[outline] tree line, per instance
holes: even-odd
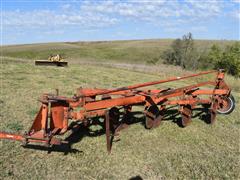
[[[161,57],[164,61],[164,63],[169,64],[180,66],[184,69],[190,69],[194,70],[199,69],[225,69],[227,73],[228,73],[236,77],[240,77],[240,42],[236,42],[231,45],[226,46],[225,48],[220,48],[217,44],[213,44],[209,50],[203,51],[196,47],[194,41],[192,34],[188,33],[181,38],[174,40],[171,45],[170,49],[166,50],[162,53]]]

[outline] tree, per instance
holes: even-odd
[[[215,64],[215,68],[220,68],[224,69],[230,74],[237,77],[240,77],[240,42],[237,42],[231,46],[228,46],[225,51],[226,52],[223,52],[222,56]]]
[[[194,43],[193,38],[191,33],[187,33],[189,34],[183,36],[182,41],[182,45],[183,43],[182,48],[183,54],[182,56],[181,67],[185,68],[190,61],[191,63],[193,59],[192,58],[193,53],[194,49]]]
[[[191,33],[187,33],[189,34],[183,36],[182,39],[175,39],[171,45],[171,48],[163,52],[162,57],[165,63],[180,66],[183,68],[192,69],[224,69],[230,74],[236,77],[240,77],[240,41],[228,46],[225,50],[222,49],[218,46],[214,44],[209,50],[205,49],[205,51],[201,51],[195,48],[193,38]]]
[[[220,49],[218,45],[214,44],[214,46],[213,44],[208,52],[206,52],[206,51],[202,53],[201,52],[201,56],[199,60],[199,67],[197,68],[204,69],[213,69],[215,68],[217,63],[221,60],[223,55],[223,51]]]
[[[191,33],[187,33],[189,34],[183,36],[182,39],[176,39],[171,45],[171,49],[169,49],[163,52],[163,56],[161,57],[165,60],[164,62],[168,64],[173,64],[179,66],[180,66],[185,69],[186,68],[190,69],[194,69],[196,68],[197,58],[197,52],[194,46],[194,41]]]

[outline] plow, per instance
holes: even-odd
[[[112,141],[114,137],[119,135],[119,132],[127,127],[131,124],[131,116],[134,108],[139,106],[144,109],[142,113],[145,117],[145,125],[146,129],[150,129],[158,127],[162,122],[168,112],[170,106],[178,106],[177,112],[180,118],[180,123],[182,127],[186,127],[192,122],[193,112],[199,106],[206,108],[206,116],[210,124],[215,123],[217,114],[229,114],[234,110],[235,104],[230,87],[224,82],[224,70],[212,70],[179,77],[174,77],[163,80],[143,83],[114,89],[78,88],[76,93],[71,97],[60,96],[58,90],[53,94],[47,93],[43,94],[39,100],[41,104],[40,109],[35,118],[29,130],[23,134],[16,134],[4,132],[0,132],[0,139],[8,139],[22,142],[22,146],[34,145],[50,147],[55,146],[59,146],[70,143],[59,137],[72,130],[73,126],[70,124],[75,123],[74,128],[78,126],[88,127],[94,124],[100,124],[104,130],[106,137],[107,151],[111,152]],[[176,81],[198,77],[204,80],[207,74],[215,74],[213,80],[204,81],[178,88],[150,89],[145,90],[145,87]]]

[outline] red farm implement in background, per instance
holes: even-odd
[[[211,124],[215,122],[217,113],[224,114],[229,114],[234,110],[235,104],[233,96],[231,94],[231,90],[224,81],[224,70],[210,71],[179,77],[175,77],[164,80],[155,81],[114,89],[89,89],[79,88],[76,95],[70,98],[62,96],[50,94],[43,94],[40,99],[41,105],[40,109],[34,120],[30,130],[23,135],[12,134],[4,132],[0,132],[0,138],[5,139],[10,139],[22,142],[25,147],[31,144],[41,144],[48,147],[54,145],[60,145],[70,143],[57,137],[73,129],[72,123],[75,123],[74,128],[81,125],[87,127],[93,124],[101,124],[106,133],[107,149],[110,153],[111,147],[111,142],[113,138],[120,130],[125,128],[131,123],[129,118],[132,112],[133,106],[143,106],[145,117],[145,128],[150,129],[159,126],[171,106],[178,106],[178,113],[181,117],[181,126],[185,127],[190,124],[193,111],[200,105],[206,109],[206,116]],[[206,81],[175,89],[168,88],[164,89],[159,89],[141,90],[139,88],[185,79],[207,75],[208,74],[216,74],[216,78],[211,81]],[[94,117],[104,117],[102,121]]]

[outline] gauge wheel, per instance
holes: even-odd
[[[219,104],[217,111],[220,114],[230,114],[235,108],[235,100],[233,96],[232,95],[228,96],[222,97],[221,102]]]

